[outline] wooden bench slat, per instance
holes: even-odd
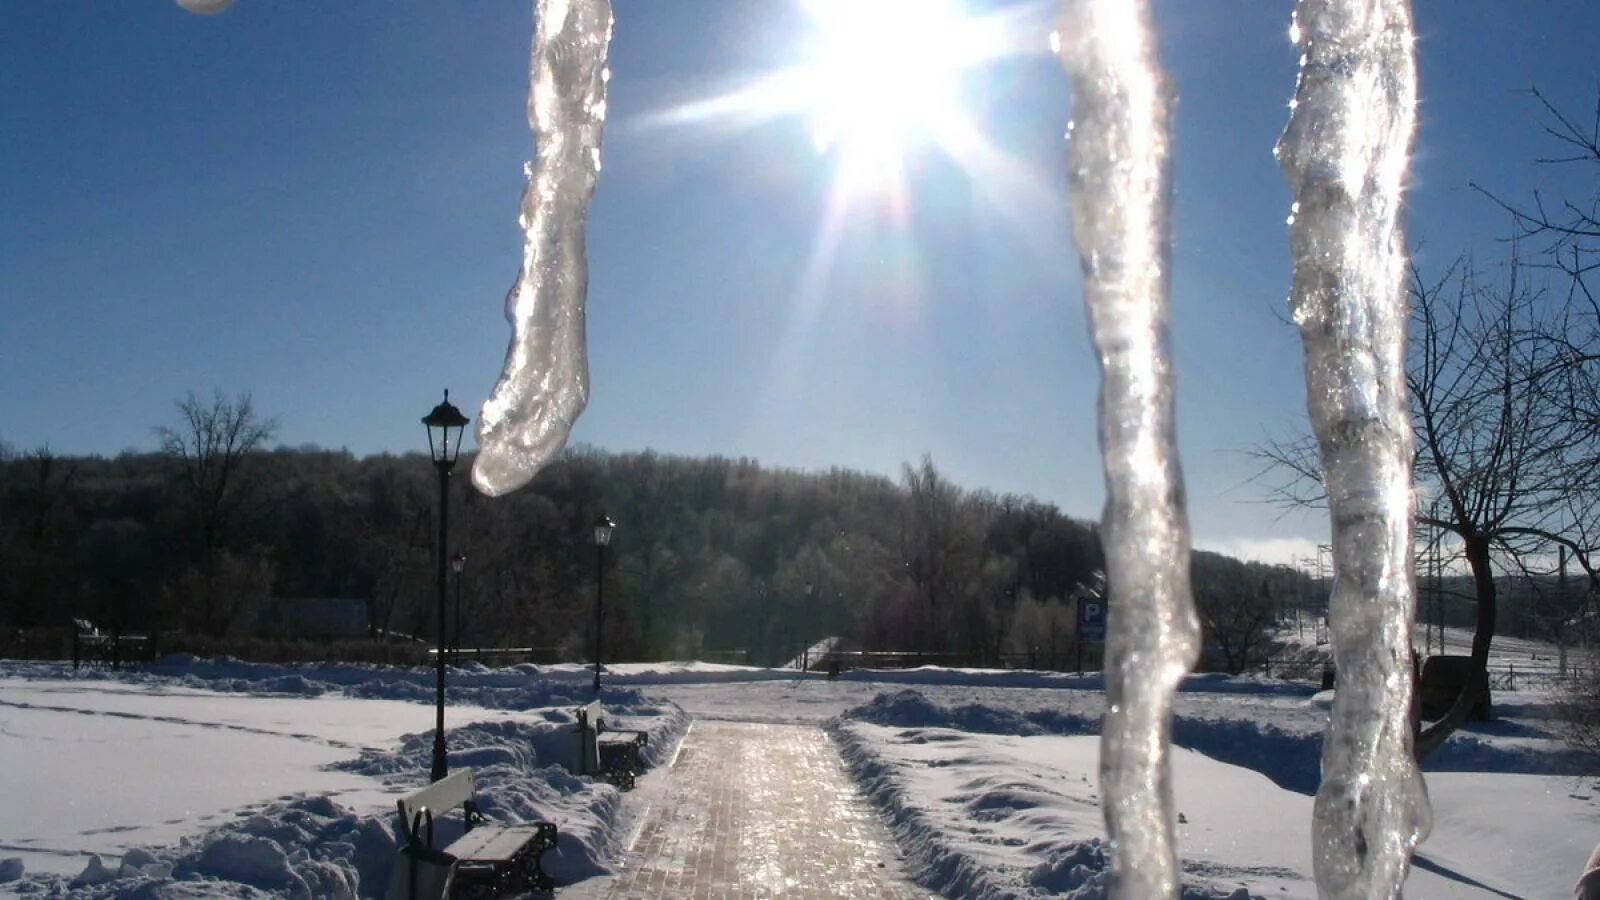
[[[499,826],[485,825],[463,834],[444,851],[463,861],[503,862],[515,858],[525,846],[539,837],[540,827],[536,825],[521,825]]]
[[[463,768],[432,784],[397,801],[400,817],[408,830],[411,826],[412,821],[417,812],[425,808],[431,811],[435,818],[442,817],[445,813],[471,799],[473,788],[471,768]]]

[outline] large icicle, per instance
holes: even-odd
[[[500,495],[526,484],[565,444],[572,425],[587,403],[588,384],[585,325],[587,278],[584,237],[586,212],[598,176],[607,78],[606,62],[612,22],[609,0],[535,0],[536,25],[531,56],[528,113],[538,161],[530,166],[519,215],[525,238],[521,271],[506,300],[506,314],[514,329],[501,378],[480,411],[477,433],[479,451],[473,470],[473,483],[486,494]]]
[[[228,8],[233,0],[175,0],[179,6],[189,12],[199,15],[207,16],[217,14]]]
[[[1321,896],[1335,898],[1398,897],[1412,850],[1430,826],[1426,791],[1412,756],[1410,631],[1414,608],[1411,548],[1411,440],[1404,375],[1406,305],[1399,214],[1414,120],[1416,87],[1411,18],[1407,0],[1298,0],[1291,35],[1303,52],[1293,111],[1276,151],[1296,199],[1289,233],[1294,266],[1291,309],[1305,348],[1309,415],[1319,446],[1331,511],[1335,574],[1330,630],[1339,685],[1324,749],[1313,827],[1314,868]]]
[[[1068,151],[1071,222],[1083,269],[1085,302],[1102,374],[1099,421],[1107,494],[1101,529],[1111,593],[1107,672],[1108,710],[1102,733],[1100,769],[1106,819],[1114,850],[1111,895],[1120,898],[1177,897],[1179,878],[1168,749],[1174,691],[1198,653],[1198,626],[1190,592],[1190,546],[1173,421],[1173,386],[1166,321],[1169,275],[1170,125],[1173,99],[1157,62],[1155,41],[1145,0],[1064,0],[1057,49],[1072,79],[1074,109]]]

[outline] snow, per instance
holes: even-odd
[[[896,729],[853,723],[839,736],[852,763],[863,769],[874,755],[880,767],[877,791],[901,790],[924,801],[903,804],[904,816],[967,822],[969,827],[929,836],[961,896],[981,884],[984,893],[1098,895],[1106,886],[1097,770],[1099,746],[1093,737],[1028,737],[977,735],[939,728]],[[1173,751],[1179,845],[1192,861],[1184,867],[1187,875],[1230,884],[1211,893],[1226,897],[1235,887],[1282,896],[1316,896],[1309,881],[1309,798],[1278,789],[1250,770],[1218,763],[1192,750]],[[921,824],[901,831],[926,830]]]
[[[1561,648],[1549,641],[1503,634],[1497,634],[1491,643],[1489,662],[1490,668],[1499,668],[1525,662],[1554,661],[1561,657]],[[1472,629],[1449,626],[1434,631],[1434,641],[1443,645],[1434,652],[1445,654],[1470,655],[1474,634]],[[1419,622],[1414,631],[1413,643],[1420,646],[1424,639],[1424,624]]]
[[[12,852],[21,851],[28,871],[78,872],[85,864],[78,846],[117,856],[135,846],[171,843],[217,824],[228,812],[304,792],[326,795],[357,811],[372,813],[394,802],[372,779],[328,768],[364,746],[378,747],[374,734],[390,739],[408,727],[426,726],[425,710],[413,704],[385,700],[356,704],[330,699],[256,698],[247,706],[234,697],[187,690],[166,694],[138,691],[88,692],[74,682],[3,680],[5,742],[0,742],[0,768],[9,773],[31,773],[0,782],[0,809],[31,811],[27,818],[9,817],[0,826],[0,841]],[[90,794],[63,790],[59,780],[39,771],[42,764],[97,786]],[[487,711],[452,711],[459,722]]]
[[[73,671],[61,664],[0,663],[0,763],[11,776],[0,787],[0,895],[118,897],[167,884],[169,896],[375,896],[386,885],[394,853],[393,800],[425,783],[432,736],[432,671],[349,665],[275,666],[174,656],[143,671]],[[620,725],[650,729],[646,775],[631,796],[565,769],[573,707],[588,701],[591,670],[580,666],[463,667],[448,674],[451,768],[473,765],[480,800],[492,819],[558,821],[561,846],[545,859],[560,884],[608,871],[691,717],[826,725],[869,798],[884,810],[906,854],[906,867],[930,889],[952,897],[1103,897],[1108,861],[1100,804],[1097,738],[1106,698],[1099,677],[967,669],[855,670],[834,680],[787,671],[681,662],[610,666],[601,699]],[[1172,756],[1181,874],[1186,897],[1312,897],[1310,812],[1331,696],[1307,684],[1202,675],[1185,680],[1176,698]],[[1424,768],[1437,819],[1405,887],[1414,897],[1567,897],[1600,831],[1600,782],[1571,774],[1582,761],[1554,739],[1549,693],[1528,691],[1497,694],[1497,719],[1458,735]]]
[[[939,689],[924,686],[879,696],[831,725],[853,770],[874,800],[887,811],[902,843],[953,897],[1102,896],[1106,863],[1096,774],[1095,723],[1056,715],[1048,703],[945,702]],[[1218,697],[1180,693],[1173,765],[1185,897],[1226,897],[1243,888],[1252,896],[1313,897],[1310,830],[1320,723],[1307,721],[1306,707],[1326,709],[1326,698],[1263,697],[1231,716]],[[1422,897],[1567,896],[1594,842],[1600,784],[1566,775],[1440,770],[1426,775],[1438,818],[1405,887],[1408,895]],[[1571,761],[1547,740],[1498,752],[1492,762],[1502,768],[1541,770]],[[1480,760],[1448,746],[1434,769],[1473,769]],[[1263,764],[1267,773],[1220,760],[1218,754]],[[1467,746],[1495,738],[1471,734],[1460,741]],[[1501,725],[1510,730],[1533,730],[1514,720]]]
[[[850,722],[840,728],[840,744],[879,802],[892,809],[903,840],[944,873],[956,896],[1100,895],[1104,854],[1096,783],[1097,749],[1093,737],[981,735],[941,728],[895,728]],[[1553,897],[1567,895],[1600,823],[1600,811],[1588,793],[1572,795],[1572,777],[1445,773],[1427,779],[1440,816],[1407,885],[1407,894],[1422,897],[1520,896]],[[1227,896],[1241,887],[1254,896],[1315,898],[1310,851],[1311,797],[1276,786],[1258,772],[1218,762],[1192,750],[1174,750],[1178,844],[1184,857],[1185,896]]]
[[[392,810],[395,799],[425,784],[432,742],[431,672],[356,666],[270,666],[178,656],[139,672],[73,671],[60,664],[0,663],[0,763],[8,773],[27,773],[0,781],[0,809],[30,811],[0,818],[0,857],[19,860],[24,870],[1,890],[23,896],[65,890],[82,897],[121,896],[163,879],[204,886],[201,894],[337,897],[381,895],[395,851]],[[482,810],[499,821],[553,820],[561,823],[561,845],[546,857],[546,870],[568,882],[606,871],[623,821],[615,788],[567,773],[574,708],[593,697],[580,679],[542,678],[528,666],[495,671],[470,665],[450,674],[447,726],[451,767],[473,766]],[[650,732],[643,762],[655,766],[689,723],[682,710],[627,689],[607,689],[600,696],[615,723]],[[0,871],[15,876],[15,863],[4,863]]]

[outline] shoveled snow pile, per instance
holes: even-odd
[[[344,898],[383,896],[396,855],[394,799],[426,785],[432,745],[432,672],[343,665],[273,666],[171,657],[140,672],[81,672],[55,664],[0,663],[0,766],[28,777],[0,784],[0,843],[25,856],[0,861],[0,894],[94,898],[203,896]],[[448,744],[451,769],[472,768],[480,809],[498,822],[553,821],[561,828],[558,847],[544,855],[545,869],[562,884],[605,871],[620,839],[617,789],[568,771],[574,708],[594,698],[585,683],[546,680],[527,670],[466,668],[449,673]],[[671,751],[690,720],[675,704],[646,700],[635,688],[603,690],[608,721],[649,732],[643,763],[654,767]],[[461,829],[454,815],[439,825],[440,842]]]
[[[989,693],[972,702],[932,687],[882,693],[827,724],[857,781],[889,818],[919,880],[953,898],[1104,897],[1109,865],[1098,791],[1098,717],[1068,691],[1046,699]],[[1175,723],[1173,761],[1186,898],[1316,897],[1310,862],[1310,819],[1328,694],[1295,697],[1268,690],[1250,697],[1250,679],[1233,679],[1234,702],[1223,706],[1190,694]],[[1545,697],[1507,694],[1497,706],[1502,718],[1459,735],[1425,766],[1436,817],[1435,831],[1416,856],[1406,893],[1421,897],[1566,896],[1600,832],[1600,783],[1569,773],[1579,761],[1547,731]]]
[[[72,897],[87,898],[141,896],[200,896],[354,898],[382,889],[397,844],[388,823],[373,817],[360,817],[325,797],[304,797],[291,802],[273,804],[198,839],[185,839],[177,848],[133,848],[109,864],[96,854],[77,877],[33,877],[7,886],[22,896],[58,896],[63,889]]]

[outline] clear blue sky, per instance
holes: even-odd
[[[425,448],[420,419],[447,385],[462,409],[473,413],[497,378],[509,333],[501,307],[521,256],[516,207],[531,144],[524,113],[531,13],[528,0],[241,0],[219,17],[192,17],[167,0],[10,0],[0,5],[0,441],[70,454],[149,449],[186,391],[252,392],[260,410],[281,415],[280,440],[371,453]],[[923,144],[906,155],[906,206],[897,214],[879,193],[854,197],[825,271],[813,264],[838,157],[818,150],[802,118],[751,121],[672,115],[798,63],[814,23],[790,0],[617,0],[604,169],[589,221],[591,400],[572,440],[608,449],[741,456],[808,470],[838,465],[890,474],[925,453],[962,485],[1031,494],[1095,518],[1103,495],[1094,432],[1095,383],[1065,212],[1062,132],[1071,112],[1068,83],[1045,46],[1055,4],[1001,4],[1017,47],[1036,48],[965,72],[956,107],[1014,167],[1011,180]],[[1198,544],[1247,551],[1277,539],[1323,541],[1325,525],[1260,507],[1242,448],[1304,421],[1298,336],[1282,322],[1288,279],[1284,224],[1289,195],[1269,152],[1285,120],[1295,72],[1287,0],[1166,0],[1155,5],[1163,55],[1179,92],[1173,297],[1180,436]],[[1600,83],[1600,4],[1570,0],[1425,0],[1417,6],[1422,109],[1408,230],[1423,266],[1439,266],[1467,249],[1492,258],[1508,223],[1465,185],[1475,179],[1515,197],[1564,183],[1532,160],[1549,152],[1534,102],[1513,92],[1536,84],[1581,119],[1591,115]]]

